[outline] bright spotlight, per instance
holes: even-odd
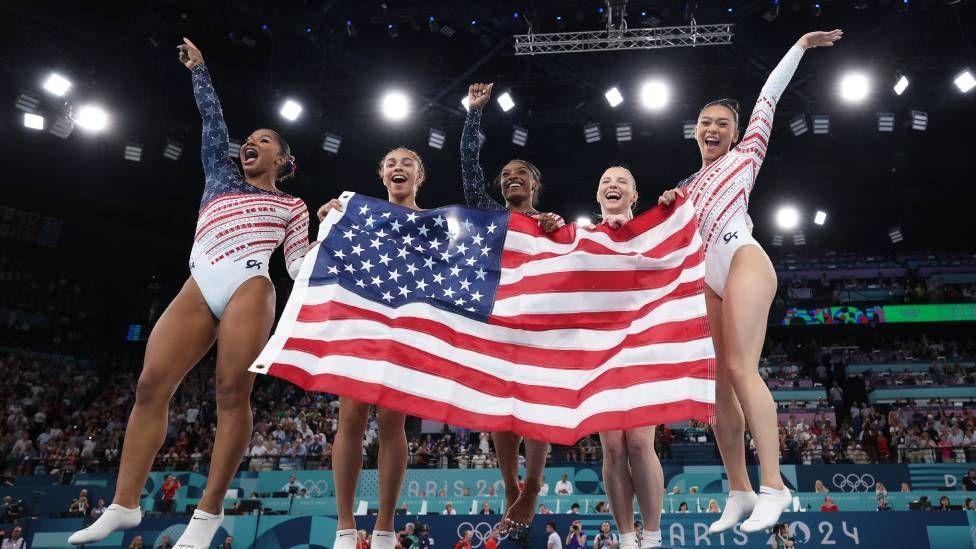
[[[821,226],[824,225],[827,217],[827,213],[823,211],[818,210],[815,215],[814,219],[814,223]]]
[[[301,105],[294,100],[288,99],[282,106],[279,112],[282,117],[292,122],[297,120],[303,109]]]
[[[610,106],[615,108],[625,100],[617,87],[613,87],[605,92],[605,97]]]
[[[24,113],[24,118],[23,123],[26,128],[37,130],[43,130],[45,126],[45,121],[44,117],[36,114],[30,113]]]
[[[409,111],[409,102],[408,97],[404,93],[397,91],[393,91],[388,93],[383,97],[381,109],[385,118],[392,121],[401,121],[407,118]]]
[[[98,106],[94,105],[85,105],[78,110],[74,120],[78,126],[84,130],[92,132],[98,132],[104,130],[108,124],[108,115],[105,110]]]
[[[661,81],[651,81],[644,84],[641,89],[640,95],[642,104],[646,109],[654,111],[661,110],[668,104],[670,93],[668,85]]]
[[[72,85],[72,82],[57,73],[52,73],[45,81],[43,85],[45,90],[52,94],[60,97],[64,96],[68,92]]]
[[[870,90],[870,81],[866,75],[859,73],[852,73],[844,76],[840,83],[840,91],[842,99],[848,102],[855,103],[863,101],[867,97]]]
[[[579,227],[587,227],[592,225],[592,221],[590,217],[586,216],[579,216],[576,220],[576,225]]]
[[[976,79],[968,69],[955,76],[954,83],[961,92],[966,93],[976,86]]]
[[[508,92],[503,92],[497,99],[498,103],[504,112],[507,112],[513,108],[514,108],[515,104],[514,100]]]
[[[784,230],[792,230],[798,226],[800,217],[796,208],[790,206],[786,206],[779,209],[776,214],[776,223],[778,227]]]
[[[469,98],[466,94],[461,100],[461,103],[466,112],[470,110],[470,102]]]
[[[909,81],[906,76],[902,75],[899,78],[893,88],[893,90],[898,96],[902,95],[909,85]]]

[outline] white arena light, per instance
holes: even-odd
[[[776,223],[778,227],[784,230],[792,230],[798,226],[800,218],[798,210],[796,208],[789,206],[783,206],[776,213]]]
[[[815,215],[814,220],[815,225],[824,225],[827,218],[827,212],[818,210]]]
[[[907,77],[903,75],[901,75],[893,87],[895,94],[899,96],[902,95],[909,85],[909,81]]]
[[[858,103],[864,101],[867,97],[870,91],[870,80],[864,73],[849,73],[842,78],[840,84],[840,93],[843,100],[850,103]]]
[[[655,111],[661,110],[668,104],[670,96],[670,90],[665,82],[658,80],[654,80],[646,83],[641,87],[640,96],[642,105],[648,110]]]
[[[515,103],[512,97],[509,92],[505,92],[498,96],[497,101],[500,106],[504,112],[508,112],[510,110],[515,107]]]
[[[954,83],[961,92],[966,93],[976,86],[976,78],[968,69],[955,76]]]
[[[401,121],[406,119],[409,113],[409,100],[406,94],[398,91],[392,91],[384,95],[381,104],[381,109],[385,118],[392,121]]]
[[[31,113],[24,113],[24,118],[23,123],[26,128],[37,130],[43,130],[45,126],[45,120],[43,116]]]
[[[622,103],[624,99],[621,93],[617,87],[613,87],[608,90],[604,94],[607,101],[610,106],[615,108]]]
[[[64,97],[72,86],[72,82],[64,77],[57,73],[51,73],[43,84],[44,89],[55,96]]]
[[[576,225],[579,227],[587,227],[592,225],[592,219],[588,216],[579,216],[576,220]]]
[[[75,117],[75,124],[84,130],[91,132],[98,132],[104,130],[108,125],[108,114],[104,109],[96,105],[86,105],[79,108]]]
[[[303,109],[301,105],[294,100],[288,99],[282,106],[279,112],[282,117],[292,122],[297,120]]]

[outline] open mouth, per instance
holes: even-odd
[[[721,141],[716,137],[706,137],[704,140],[705,145],[709,150],[713,149],[717,149]]]
[[[402,184],[407,183],[408,179],[405,175],[401,174],[394,174],[391,178],[391,182],[392,182],[396,184]]]
[[[515,180],[510,180],[505,183],[505,190],[521,189],[523,185],[521,181]]]
[[[248,147],[244,149],[244,158],[243,162],[246,164],[250,164],[254,162],[259,156],[259,150],[255,147]]]
[[[613,201],[619,200],[623,197],[620,192],[615,190],[610,190],[605,193],[605,199]]]

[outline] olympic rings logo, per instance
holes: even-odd
[[[846,475],[838,473],[833,476],[832,481],[834,486],[844,492],[867,492],[875,486],[876,481],[872,474],[867,473],[860,475],[852,473]]]
[[[309,497],[322,497],[328,495],[329,483],[325,480],[320,480],[316,481],[312,480],[307,480],[302,483],[302,485],[306,490]]]
[[[468,530],[472,531],[472,548],[482,547],[490,537],[491,533],[495,527],[499,527],[500,522],[493,525],[486,522],[479,522],[476,525],[466,521],[459,524],[457,530],[457,536],[460,540]],[[508,533],[503,534],[499,531],[499,542],[508,538]]]

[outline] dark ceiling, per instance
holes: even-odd
[[[128,258],[139,269],[183,274],[203,182],[198,156],[199,124],[187,71],[176,60],[175,45],[185,35],[202,47],[233,136],[242,136],[256,127],[274,126],[288,138],[302,168],[288,188],[313,208],[345,189],[380,195],[382,190],[373,173],[375,162],[392,146],[403,144],[421,152],[431,172],[419,202],[427,208],[461,201],[457,146],[464,113],[458,102],[470,81],[492,81],[511,92],[518,106],[505,114],[493,104],[485,118],[484,169],[493,175],[509,157],[529,158],[541,167],[547,189],[542,206],[570,217],[592,212],[596,179],[607,165],[626,162],[637,174],[644,205],[700,165],[696,146],[682,137],[682,121],[694,118],[701,103],[716,97],[737,97],[749,109],[770,69],[801,33],[843,27],[846,37],[834,48],[808,52],[779,106],[773,140],[750,206],[760,240],[769,243],[774,208],[789,201],[811,216],[817,207],[829,211],[828,225],[818,229],[807,221],[807,254],[829,249],[886,251],[888,227],[900,225],[912,249],[973,249],[970,157],[976,146],[976,91],[963,95],[950,84],[958,70],[976,66],[972,39],[976,24],[976,1],[906,0],[824,1],[816,18],[812,1],[782,0],[779,17],[770,23],[763,19],[769,0],[629,1],[628,24],[636,28],[654,17],[664,25],[685,25],[691,12],[699,23],[732,22],[736,25],[733,45],[631,52],[514,56],[511,38],[532,23],[535,32],[601,28],[600,1],[506,2],[388,1],[292,1],[2,2],[0,6],[5,56],[0,57],[7,114],[0,117],[0,129],[10,166],[0,204],[65,219],[61,248],[68,253],[82,240],[109,254],[141,244]],[[50,70],[61,70],[75,81],[70,102],[99,101],[112,112],[111,130],[96,137],[76,132],[67,139],[24,129],[13,102],[21,91],[36,89]],[[838,102],[835,86],[841,72],[857,68],[872,74],[876,85],[867,103],[853,107]],[[639,110],[635,94],[642,80],[653,75],[672,81],[672,106],[656,115]],[[390,86],[407,90],[415,108],[410,121],[395,126],[377,115],[378,97]],[[831,134],[793,136],[788,121],[798,113],[831,115]],[[306,110],[296,123],[287,123],[275,113],[285,97],[300,99]],[[634,141],[620,145],[612,138],[613,125],[623,120],[634,123]],[[344,136],[338,156],[320,150],[322,136],[327,130]],[[139,141],[146,147],[142,163],[123,161],[123,148],[128,141]],[[928,131],[913,131],[904,125],[912,109],[929,113]],[[175,162],[161,158],[162,147],[169,138],[185,144],[182,158]],[[880,110],[896,113],[896,131],[880,135],[875,117]],[[606,105],[602,94],[609,85],[619,86],[627,101],[615,110]],[[582,125],[593,121],[603,124],[603,141],[585,144]],[[913,83],[901,98],[890,91],[897,70],[908,74]],[[441,151],[427,146],[429,128],[443,128],[449,138]],[[510,144],[513,123],[530,130],[524,149]],[[439,30],[446,25],[456,31],[450,37]]]

